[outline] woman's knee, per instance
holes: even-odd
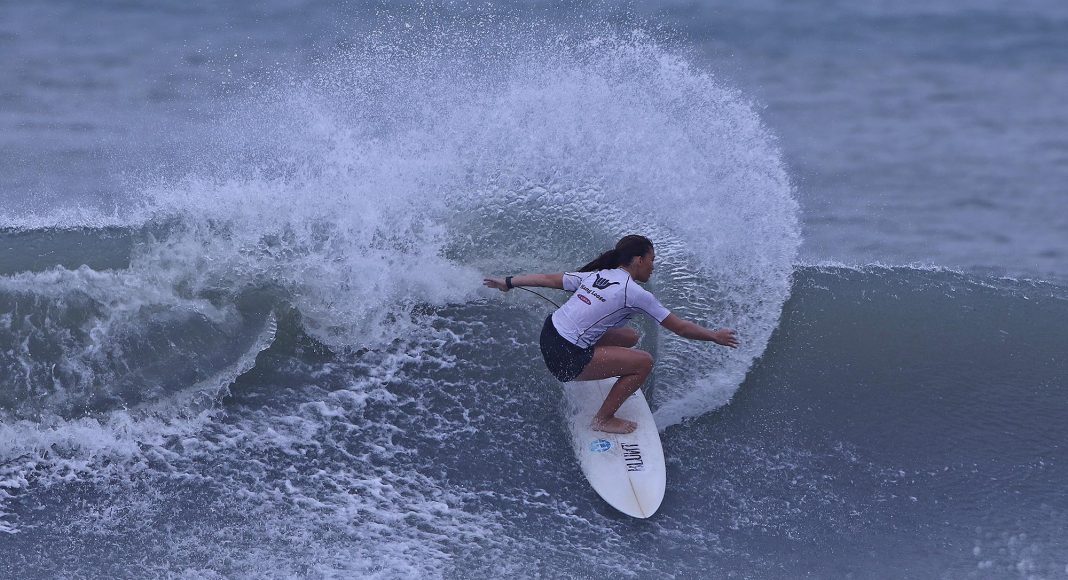
[[[633,350],[638,371],[647,374],[652,370],[654,363],[654,359],[650,353],[642,350]]]
[[[577,380],[591,380],[626,375],[640,375],[643,380],[650,372],[653,366],[653,356],[647,352],[640,350],[615,346],[598,346],[595,351],[593,359],[588,363]]]

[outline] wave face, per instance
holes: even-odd
[[[426,331],[406,341],[351,354],[332,352],[304,331],[298,310],[287,309],[253,341],[254,367],[237,377],[220,403],[179,413],[165,404],[72,417],[6,418],[0,428],[3,543],[0,571],[29,577],[74,574],[272,576],[361,575],[373,577],[499,577],[501,573],[560,577],[619,573],[639,577],[746,576],[979,577],[1058,576],[1068,560],[1062,541],[1068,513],[1062,488],[1068,462],[1062,445],[1068,410],[1065,396],[1068,289],[1044,283],[980,278],[945,271],[889,268],[806,267],[798,270],[778,328],[729,405],[664,430],[669,490],[661,511],[649,522],[622,517],[595,496],[575,465],[559,413],[559,388],[542,369],[535,340],[541,320],[515,305],[507,325],[497,302],[482,299],[422,310]]]
[[[661,360],[651,392],[662,428],[697,419],[729,401],[772,334],[788,292],[799,239],[796,202],[773,140],[743,97],[648,37],[595,31],[570,36],[488,22],[485,30],[384,30],[301,78],[279,79],[232,112],[187,155],[185,177],[148,182],[139,204],[108,216],[79,212],[7,220],[0,271],[0,531],[9,533],[0,567],[23,574],[152,574],[428,576],[526,571],[532,557],[554,576],[573,549],[592,553],[593,542],[631,543],[607,513],[598,514],[571,462],[556,416],[556,387],[542,367],[535,340],[546,308],[535,300],[481,290],[482,274],[576,268],[628,232],[646,233],[658,244],[658,271],[651,289],[675,312],[704,323],[736,327],[746,346],[731,353],[662,337],[650,325],[643,341]],[[586,558],[576,570],[653,570],[637,556],[609,563]],[[570,532],[562,545],[542,539],[564,513]],[[514,526],[527,512],[536,514],[533,527]]]
[[[770,576],[798,577],[801,570],[822,578],[852,573],[864,577],[1056,577],[1063,574],[1068,557],[1063,540],[1068,508],[1061,483],[1068,474],[1068,456],[1062,444],[1068,419],[1068,369],[1067,288],[1043,282],[982,278],[938,269],[810,267],[800,269],[776,334],[732,403],[678,436],[677,456],[699,457],[698,466],[680,468],[692,491],[705,490],[720,507],[708,510],[759,546],[762,534],[789,538],[795,555],[784,560],[782,543],[767,542],[782,570]]]

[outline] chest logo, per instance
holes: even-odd
[[[578,293],[578,298],[582,301],[588,305],[592,304],[590,300],[590,299],[583,295],[579,294]]]
[[[593,284],[594,288],[598,289],[603,290],[607,288],[612,285],[617,285],[621,283],[617,282],[610,282],[607,278],[603,278],[596,274],[595,273],[596,279]]]

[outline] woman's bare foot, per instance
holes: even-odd
[[[637,427],[637,423],[635,422],[619,418],[613,416],[605,419],[594,417],[591,425],[594,430],[599,431],[618,434],[627,434],[633,432]]]

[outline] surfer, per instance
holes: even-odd
[[[484,285],[506,292],[517,286],[535,286],[562,289],[573,292],[571,297],[545,320],[540,339],[541,350],[547,367],[561,382],[595,380],[619,376],[591,423],[595,430],[613,433],[631,433],[637,426],[635,422],[615,417],[615,412],[645,381],[654,366],[651,354],[634,348],[639,338],[637,331],[624,325],[635,313],[642,312],[655,320],[663,327],[684,338],[709,341],[734,349],[739,343],[732,329],[711,330],[672,314],[653,295],[638,284],[648,281],[654,269],[655,254],[652,242],[642,235],[628,235],[619,240],[614,249],[607,251],[577,271],[552,274],[531,274],[484,279]]]

